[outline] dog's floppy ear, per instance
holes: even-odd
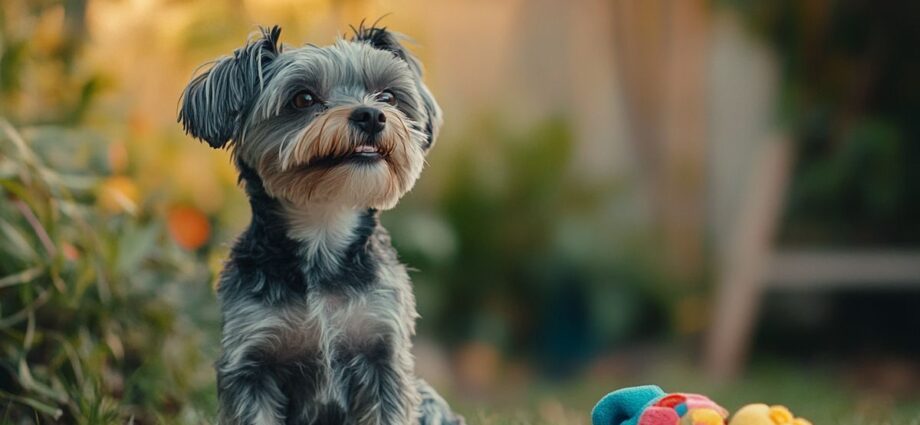
[[[258,35],[250,38],[244,46],[234,51],[231,56],[226,56],[215,61],[207,71],[193,78],[182,94],[181,104],[178,119],[186,133],[206,142],[214,148],[224,147],[229,141],[237,139],[247,109],[265,83],[264,67],[280,53],[278,42],[281,29],[277,26],[270,28],[261,28]]]
[[[422,123],[428,138],[427,149],[434,144],[442,122],[442,113],[432,94],[422,81],[422,68],[420,63],[399,41],[406,38],[400,34],[389,31],[384,27],[377,27],[373,25],[366,27],[363,21],[358,28],[352,27],[354,34],[352,41],[367,43],[378,49],[391,52],[396,56],[405,61],[416,76],[417,89],[421,96],[426,117],[426,122]]]

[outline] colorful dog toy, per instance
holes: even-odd
[[[708,398],[699,394],[676,393],[666,394],[659,386],[640,386],[617,390],[602,398],[592,412],[592,425],[723,425],[728,414],[726,410]]]
[[[649,385],[621,389],[608,394],[599,401],[592,411],[592,425],[725,425],[729,415],[725,409],[703,395],[684,393],[665,393],[659,386]],[[764,404],[751,404],[738,409],[727,425],[812,425],[808,420],[797,418],[784,406],[768,406]]]

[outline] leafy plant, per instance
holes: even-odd
[[[95,203],[102,193],[96,189],[105,178],[85,172],[63,173],[55,170],[81,168],[77,163],[68,167],[50,166],[47,156],[34,149],[50,128],[29,128],[19,132],[8,121],[0,121],[0,262],[0,399],[7,403],[6,418],[16,423],[35,417],[71,423],[121,423],[130,418],[145,423],[154,420],[153,411],[167,418],[208,416],[212,377],[202,345],[207,329],[215,329],[216,311],[201,306],[213,305],[207,268],[196,265],[194,257],[184,254],[163,235],[163,226],[127,197],[121,196],[122,209],[108,212]],[[78,132],[53,129],[57,143],[87,145]]]

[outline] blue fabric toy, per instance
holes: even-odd
[[[642,412],[656,401],[666,394],[661,388],[655,385],[646,385],[619,389],[604,396],[596,405],[592,411],[592,425],[636,425]]]

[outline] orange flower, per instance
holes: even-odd
[[[206,216],[198,210],[194,208],[185,206],[178,206],[173,208],[169,211],[167,220],[169,234],[174,241],[180,246],[185,249],[192,250],[198,249],[206,243],[210,237],[210,225]]]
[[[72,244],[68,242],[62,242],[61,246],[61,250],[65,258],[70,261],[77,261],[80,257],[80,253],[78,249]]]

